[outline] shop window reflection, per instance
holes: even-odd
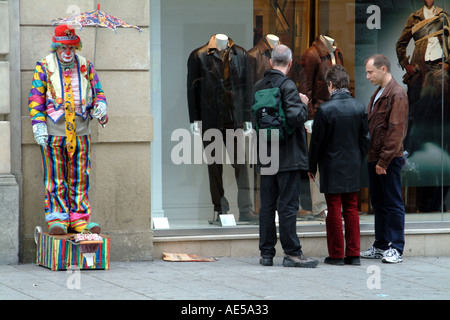
[[[331,64],[342,62],[351,78],[350,92],[357,99],[367,104],[374,89],[365,78],[364,59],[375,53],[385,53],[393,64],[393,74],[400,83],[406,73],[406,66],[397,55],[397,45],[410,15],[423,7],[423,0],[398,1],[294,0],[254,0],[218,2],[196,1],[196,8],[186,0],[163,0],[161,4],[162,17],[161,21],[162,39],[162,92],[163,108],[161,118],[163,133],[163,184],[162,189],[164,210],[170,221],[180,220],[183,228],[187,228],[191,222],[197,226],[212,219],[214,209],[211,200],[208,166],[204,163],[174,165],[169,157],[176,142],[170,140],[172,132],[181,128],[188,130],[194,143],[192,120],[189,116],[188,97],[186,82],[189,54],[207,43],[213,34],[224,33],[248,53],[249,78],[251,86],[264,75],[275,39],[292,48],[295,63],[289,75],[296,83],[300,91],[305,90],[303,82],[305,69],[301,65],[302,56],[321,38],[333,39],[328,43],[335,54],[330,56]],[[407,213],[446,211],[450,181],[449,120],[449,79],[447,61],[443,61],[423,76],[423,86],[411,89],[404,85],[410,95],[410,121],[405,147],[408,153],[403,170],[403,192]],[[239,222],[238,193],[234,167],[223,165],[223,186],[228,202],[229,212],[234,214]],[[252,163],[247,162],[249,190],[254,213],[258,213],[259,207],[258,173]],[[302,181],[301,205],[304,210],[312,213],[314,204],[311,191],[315,188],[305,174]],[[362,188],[359,194],[359,211],[371,215],[366,167],[362,167]],[[368,7],[374,5],[380,8],[380,29],[368,27]],[[448,23],[443,19],[447,16],[442,13],[442,33],[436,37],[448,52]],[[410,56],[409,65],[414,55],[413,40],[405,44],[405,57]],[[435,0],[435,6],[445,9],[443,0]],[[443,214],[429,219],[442,219]],[[300,217],[299,222],[312,220]],[[323,223],[323,219],[317,219],[312,222]],[[204,141],[200,140],[201,149]]]

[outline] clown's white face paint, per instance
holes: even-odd
[[[68,64],[72,63],[74,60],[76,48],[75,46],[71,46],[63,45],[57,49],[57,56],[61,63]]]

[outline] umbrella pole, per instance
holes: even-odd
[[[98,28],[99,27],[95,26],[95,33],[94,48],[94,60],[93,62],[95,67],[96,57],[96,53],[97,37],[97,32]]]
[[[97,33],[98,27],[99,26],[95,25],[95,32],[94,49],[94,65],[95,67],[96,57],[96,51],[97,37]],[[98,17],[98,12],[100,9],[100,3],[98,3],[97,6],[97,19]]]
[[[95,31],[94,48],[94,61],[93,63],[95,69],[96,63],[96,53],[97,39],[97,35],[98,27],[99,26],[95,25]],[[95,87],[93,88],[94,94],[94,100],[96,100],[96,91]],[[100,4],[97,4],[97,10],[100,10]],[[104,118],[100,119],[98,120],[100,121],[104,121]],[[104,129],[105,125],[106,124],[101,124]]]
[[[95,26],[95,32],[94,49],[94,61],[93,63],[95,69],[96,53],[97,37],[97,32],[98,28],[99,27]],[[96,100],[96,89],[94,86],[93,90],[94,96],[94,100]],[[100,121],[104,121],[104,118],[100,119],[98,120]],[[105,128],[105,124],[101,124],[103,128]]]

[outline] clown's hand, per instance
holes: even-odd
[[[32,126],[35,140],[36,140],[37,144],[38,144],[43,147],[46,147],[48,142],[48,132],[46,123],[37,123]]]
[[[98,121],[102,126],[104,128],[108,122],[109,120],[107,113],[105,116],[100,119],[98,119]]]
[[[101,119],[105,117],[107,113],[107,108],[106,104],[102,101],[99,101],[95,103],[95,104],[93,112],[93,116],[98,119]]]

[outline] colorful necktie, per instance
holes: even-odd
[[[70,158],[72,158],[76,148],[76,139],[75,116],[75,104],[74,100],[72,87],[71,82],[71,70],[67,69],[64,72],[64,85],[65,97],[64,101],[65,107],[65,125],[66,141],[67,139],[66,145],[67,151]]]

